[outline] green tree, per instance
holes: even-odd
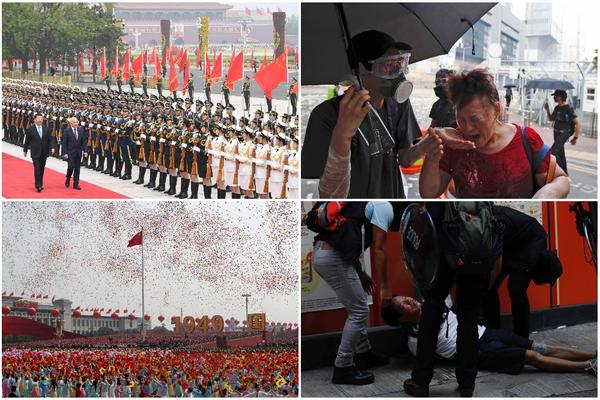
[[[299,30],[298,25],[299,27],[298,20],[298,16],[296,15],[291,15],[287,17],[286,22],[285,33],[287,34],[294,35],[298,35]]]

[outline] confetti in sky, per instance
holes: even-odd
[[[220,315],[245,320],[245,299],[240,295],[250,293],[249,312],[265,312],[269,321],[297,323],[299,213],[295,203],[267,201],[239,202],[132,202],[128,201],[96,202],[3,202],[2,261],[3,290],[29,298],[32,293],[49,295],[47,302],[53,297],[71,299],[74,307],[136,310],[136,315],[141,316],[141,246],[127,247],[128,241],[144,226],[145,307],[155,326],[160,313],[168,320],[182,311],[184,316]]]

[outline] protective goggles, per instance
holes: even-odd
[[[402,74],[407,75],[409,62],[411,52],[405,52],[400,54],[385,56],[372,60],[366,61],[372,66],[370,72],[377,77],[384,79],[396,79]]]

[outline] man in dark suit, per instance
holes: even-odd
[[[85,158],[87,155],[85,148],[87,141],[87,133],[83,129],[78,127],[78,120],[75,116],[69,119],[70,127],[63,129],[63,157],[68,163],[68,167],[66,176],[65,187],[69,188],[71,176],[73,176],[73,189],[80,190],[79,179],[82,154]]]
[[[34,124],[25,132],[24,155],[27,156],[28,149],[31,149],[31,156],[34,166],[35,186],[38,192],[43,191],[43,178],[46,161],[50,154],[50,153],[54,154],[54,149],[50,146],[51,136],[48,126],[43,124],[44,118],[42,114],[38,113],[34,117]]]

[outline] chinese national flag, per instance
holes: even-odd
[[[136,81],[139,81],[139,77],[142,73],[143,67],[143,53],[140,53],[133,62],[132,65],[132,69],[135,75],[136,79]]]
[[[131,49],[128,49],[125,54],[124,56],[123,73],[122,77],[125,79],[129,79],[131,66],[130,65]]]
[[[217,81],[222,78],[223,74],[223,72],[222,53],[219,53],[219,54],[216,59],[210,75],[210,80],[214,82]]]
[[[261,88],[266,94],[270,92],[278,86],[282,82],[287,82],[287,46],[285,51],[270,64],[262,68],[255,74],[254,79]]]
[[[189,62],[188,60],[184,66],[184,76],[183,89],[182,87],[183,93],[183,97],[185,97],[187,89],[188,81],[189,83],[189,79],[190,69]],[[186,53],[186,58],[187,56],[187,51]]]
[[[80,52],[79,56],[79,60],[80,74],[84,74],[84,60],[83,53]]]
[[[170,62],[170,66],[169,70],[170,74],[169,81],[169,88],[171,92],[173,92],[177,90],[178,86],[178,82],[177,73],[175,69],[175,64],[173,58],[171,58]]]
[[[156,63],[157,51],[156,49],[153,49],[153,52],[152,52],[148,61],[148,63],[153,64],[155,64]]]
[[[242,79],[244,73],[243,69],[244,57],[243,51],[240,51],[232,60],[230,64],[226,79],[226,85],[230,90],[234,90],[234,83]]]
[[[132,247],[137,245],[141,245],[143,241],[142,236],[142,231],[140,231],[129,240],[127,248],[128,247]]]
[[[112,71],[111,71],[113,75],[114,76],[116,77],[119,73],[120,68],[119,65],[118,48],[117,49],[115,55],[114,63]]]
[[[102,54],[100,72],[103,79],[107,74],[106,69],[106,52],[104,47]]]
[[[205,80],[210,74],[211,66],[209,57],[208,52],[208,48],[206,52],[205,53],[204,74]]]

